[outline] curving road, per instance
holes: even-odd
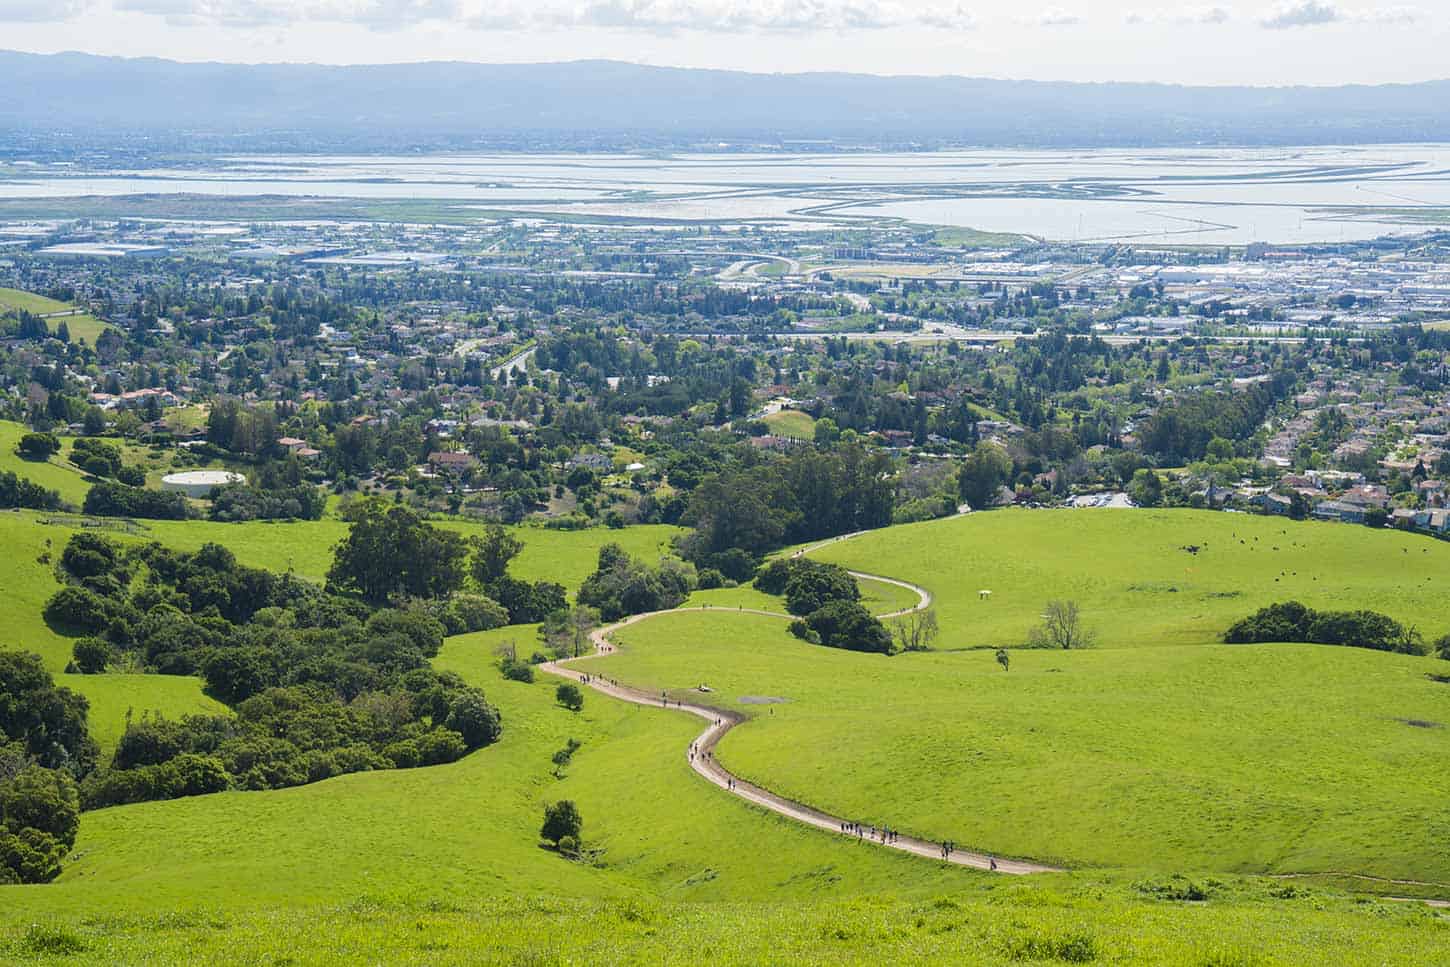
[[[690,613],[696,609],[674,609],[635,615],[590,633],[595,650],[589,655],[549,662],[539,666],[545,672],[577,681],[594,690],[626,702],[690,713],[709,723],[687,751],[687,759],[695,772],[725,791],[778,814],[834,834],[941,861],[941,844],[900,834],[888,844],[847,829],[848,820],[785,798],[737,777],[718,764],[713,755],[716,745],[729,731],[748,720],[738,712],[681,701],[567,667],[616,651],[609,637],[622,628],[644,621],[674,614]],[[994,858],[988,854],[954,849],[946,863],[1016,875],[1045,872],[1059,872],[1060,868],[1024,860]],[[928,608],[933,598],[925,588],[899,580],[860,572],[850,572],[859,579],[878,581],[914,591],[919,596],[916,606],[879,617],[889,618]],[[762,610],[703,606],[702,610],[755,615],[790,620],[792,615]],[[799,557],[820,547],[856,536],[852,533],[795,552]]]

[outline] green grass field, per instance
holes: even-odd
[[[622,652],[596,663],[601,673],[649,689],[685,690],[705,681],[716,703],[754,716],[718,748],[720,762],[774,791],[835,813],[994,853],[1094,866],[1253,872],[1320,872],[1342,869],[1450,883],[1450,851],[1436,834],[1438,805],[1450,792],[1450,775],[1437,766],[1450,751],[1445,710],[1450,687],[1427,679],[1426,673],[1447,668],[1435,660],[1316,646],[1215,646],[1016,652],[1005,674],[988,652],[872,656],[821,648],[793,639],[783,620],[713,611],[666,616],[616,633]],[[775,705],[742,704],[741,696],[784,698]]]
[[[43,463],[22,458],[16,452],[16,446],[28,430],[20,424],[8,421],[0,421],[0,470],[10,471],[48,489],[57,490],[63,499],[78,506],[83,502],[89,489],[89,484],[82,473],[68,462],[69,447],[67,442],[61,451]]]
[[[813,440],[814,436],[815,419],[807,413],[796,410],[782,410],[764,417],[764,422],[770,427],[771,433],[777,436],[803,440]]]
[[[171,912],[11,920],[0,927],[0,956],[17,963],[134,964],[177,963],[297,964],[381,963],[406,965],[539,964],[791,965],[888,964],[995,965],[1078,962],[1206,967],[1295,967],[1307,963],[1416,967],[1445,961],[1446,918],[1415,904],[1363,901],[1258,883],[1223,883],[1206,903],[1161,900],[1119,883],[1091,883],[982,885],[932,896],[695,903],[636,896],[597,899],[489,894],[458,900],[401,900],[372,893],[342,894],[320,907],[283,906],[257,913],[225,906],[193,912]]]
[[[1450,631],[1450,619],[1436,593],[1450,577],[1450,544],[1421,536],[1327,523],[1210,512],[1124,510],[1007,510],[890,528],[814,551],[813,558],[919,583],[933,592],[943,628],[940,649],[1021,644],[1049,598],[1076,599],[1103,647],[1215,643],[1230,623],[1269,603],[1291,599],[1319,608],[1371,608],[1418,627],[1429,640]],[[991,590],[991,598],[979,600],[978,590]],[[1197,555],[1183,548],[1198,545]]]
[[[20,309],[41,315],[70,312],[76,308],[72,305],[35,294],[8,288],[0,288],[0,307]],[[54,317],[46,320],[52,332],[56,331],[61,322],[65,322],[72,340],[82,340],[94,347],[100,334],[109,326],[88,313]]]
[[[589,695],[580,714],[558,707],[549,675],[530,685],[503,681],[494,658],[504,641],[532,651],[537,629],[527,625],[449,639],[435,663],[482,687],[504,716],[502,741],[448,766],[354,775],[278,792],[225,794],[88,812],[62,878],[48,886],[4,888],[0,960],[35,961],[69,949],[66,962],[387,963],[1004,963],[1080,961],[1209,965],[1438,963],[1450,948],[1450,918],[1422,905],[1346,897],[1342,888],[1450,896],[1450,887],[1371,883],[1326,875],[1314,886],[1248,874],[1352,872],[1450,885],[1450,843],[1442,833],[1450,778],[1450,686],[1426,677],[1450,666],[1430,659],[1309,645],[1224,646],[1214,642],[1228,621],[1289,595],[1319,606],[1376,608],[1440,634],[1435,588],[1450,565],[1450,546],[1361,528],[1192,512],[991,513],[879,531],[820,549],[813,557],[923,584],[936,594],[945,651],[884,658],[810,646],[788,635],[785,620],[731,613],[736,606],[781,610],[781,601],[746,587],[695,592],[685,609],[620,631],[621,651],[591,667],[634,685],[682,690],[707,681],[715,703],[754,715],[717,749],[722,763],[777,792],[835,812],[996,853],[1063,861],[1072,871],[1014,880],[906,856],[808,829],[724,794],[690,771],[682,750],[700,730],[698,719]],[[58,553],[71,528],[40,523],[44,514],[0,514],[10,642],[34,649],[58,672],[70,643],[46,629],[39,611],[56,585],[44,552]],[[146,523],[138,536],[190,549],[215,539],[245,562],[320,578],[346,525],[327,520],[304,524]],[[566,532],[526,528],[515,574],[577,587],[607,540],[653,558],[677,531],[674,527]],[[94,732],[113,742],[127,710],[208,708],[196,680],[153,676],[63,676],[92,699]],[[1103,640],[1089,652],[1014,651],[1008,673],[974,645],[1016,642],[1048,597],[1076,598]],[[536,844],[542,804],[562,797],[579,803],[594,863],[569,863]],[[864,601],[878,614],[915,603],[908,590],[865,580]],[[1174,872],[1188,873],[1209,898],[1188,904],[1156,894]],[[584,743],[560,779],[549,757],[571,737]],[[777,704],[740,704],[743,696],[785,698]]]

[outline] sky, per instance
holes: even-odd
[[[1049,80],[1271,85],[1410,82],[1450,77],[1450,0],[1422,0],[1418,5],[1374,0],[1191,0],[1188,4],[1157,0],[691,0],[0,0],[0,48],[46,53],[74,50],[118,56],[155,56],[187,61],[362,63],[438,60],[526,62],[603,58],[658,65],[782,72],[831,70],[884,74],[940,74]]]

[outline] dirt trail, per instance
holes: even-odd
[[[846,831],[848,820],[793,801],[734,776],[717,763],[712,753],[716,745],[729,731],[748,720],[738,712],[673,699],[663,694],[654,694],[570,667],[616,651],[609,637],[621,629],[645,620],[702,610],[723,613],[746,614],[791,620],[792,615],[755,609],[706,606],[700,609],[675,609],[636,615],[590,633],[595,653],[573,659],[563,659],[538,666],[545,672],[577,681],[597,691],[625,702],[690,713],[710,723],[686,753],[691,768],[720,789],[781,815],[831,833],[941,861],[941,843],[900,835],[888,844],[870,837],[870,825],[864,835]],[[1058,867],[1017,859],[995,858],[989,855],[955,848],[946,861],[958,865],[1016,875],[1061,871]],[[933,598],[926,589],[903,581],[860,572],[850,572],[859,579],[878,581],[915,591],[919,601],[914,607],[880,616],[889,618],[928,608]],[[854,537],[854,533],[802,549],[794,556],[800,556],[825,545]]]

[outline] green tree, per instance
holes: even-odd
[[[335,549],[334,562],[328,573],[329,584],[339,589],[356,592],[371,603],[382,603],[394,595],[428,598],[445,597],[462,586],[468,547],[460,535],[432,527],[407,508],[399,506],[384,509],[373,503],[363,510],[346,538]]]
[[[978,444],[964,462],[959,473],[959,492],[962,499],[974,510],[982,510],[990,507],[995,500],[1000,489],[1011,478],[1012,462],[1006,451],[994,443],[983,441]]]
[[[523,543],[499,524],[490,524],[482,535],[471,538],[469,543],[473,553],[471,569],[474,578],[480,586],[485,588],[506,575],[509,564],[523,549]]]
[[[784,588],[787,610],[793,615],[806,616],[835,601],[859,601],[860,592],[855,578],[842,566],[798,559]]]
[[[445,723],[446,727],[460,735],[468,749],[476,749],[496,741],[501,731],[499,712],[486,702],[482,693],[475,689],[470,689],[459,694],[451,701]]]
[[[889,654],[893,645],[891,635],[877,618],[858,603],[849,601],[835,601],[825,605],[805,619],[807,627],[820,638],[820,642],[825,646],[872,653]]]
[[[1140,468],[1135,472],[1127,490],[1129,496],[1139,507],[1156,507],[1162,502],[1162,483],[1156,472],[1148,468]]]
[[[85,697],[64,687],[57,687],[38,655],[19,651],[0,651],[0,748],[12,742],[19,744],[29,758],[45,768],[65,769],[80,777],[95,767],[99,750],[87,731],[88,702]]]
[[[544,811],[544,821],[541,828],[540,834],[543,839],[557,844],[566,837],[571,837],[577,842],[582,830],[583,820],[573,800],[562,800],[546,805]]]
[[[571,682],[565,682],[558,685],[556,692],[556,698],[557,702],[572,711],[578,712],[583,708],[584,698],[582,692],[578,686]]]
[[[50,433],[32,432],[23,435],[17,445],[17,452],[26,459],[43,461],[60,450],[61,444],[57,437]]]
[[[582,604],[568,609],[560,609],[547,616],[540,628],[540,635],[557,654],[563,656],[578,657],[587,651],[590,631],[599,625],[601,618],[599,610],[591,606]]]
[[[95,674],[103,672],[112,658],[112,646],[103,639],[92,637],[84,637],[77,640],[73,647],[73,656],[76,667],[82,674]]]

